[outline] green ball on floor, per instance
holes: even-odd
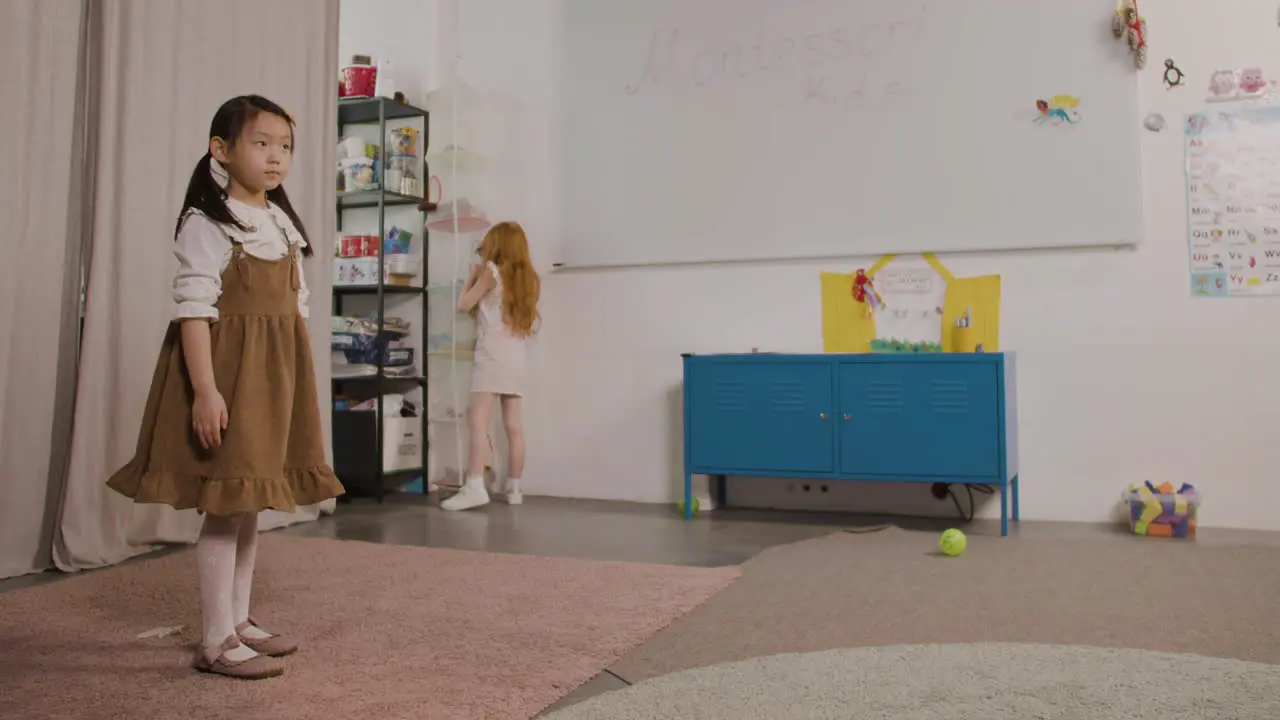
[[[692,515],[696,515],[699,514],[700,508],[700,503],[699,498],[695,496],[692,500]],[[685,503],[683,500],[678,503],[678,510],[681,515],[685,515]]]
[[[939,547],[943,554],[953,557],[962,554],[967,545],[967,539],[965,535],[962,531],[953,528],[945,531],[941,534],[939,542]]]

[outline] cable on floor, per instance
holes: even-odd
[[[974,494],[976,492],[987,494],[993,494],[994,488],[988,485],[983,485],[963,484],[968,493],[969,501],[969,510],[967,514],[965,512],[954,489],[954,485],[949,486],[947,490],[948,494],[954,502],[961,517],[965,522],[972,522],[974,518],[976,510],[976,502]]]
[[[609,669],[605,669],[603,672],[613,677],[628,686],[631,686],[633,683],[618,675]]]
[[[966,512],[953,485],[948,485],[945,492],[953,501],[962,520],[967,523],[972,522],[976,512],[976,501],[975,492],[989,495],[994,493],[994,487],[987,485],[966,484],[963,485],[967,492],[969,501],[969,510]],[[852,534],[868,534],[882,531],[896,526],[892,524],[879,524],[873,525],[843,528],[843,531]]]

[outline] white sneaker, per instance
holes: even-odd
[[[520,490],[520,480],[516,479],[508,478],[506,482],[504,490],[507,503],[513,505],[518,505],[523,503],[523,496]]]
[[[488,504],[490,500],[489,494],[486,490],[483,478],[469,478],[457,493],[441,502],[441,508],[447,511],[458,511],[470,509]]]

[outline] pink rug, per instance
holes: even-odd
[[[739,577],[739,568],[708,569],[483,553],[265,535],[260,545],[254,613],[266,627],[295,635],[303,645],[282,678],[249,682],[204,676],[188,668],[200,625],[192,554],[188,552],[91,573],[47,585],[0,594],[0,716],[29,720],[163,719],[190,714],[197,720],[304,719],[516,720],[530,718]],[[180,635],[139,640],[138,635],[156,627],[185,625]]]

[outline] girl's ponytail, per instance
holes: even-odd
[[[212,173],[212,155],[207,151],[204,156],[198,161],[191,175],[175,229],[175,240],[189,211],[195,209],[218,223],[229,224],[243,228],[242,224],[230,210],[226,203],[227,191],[217,182]]]

